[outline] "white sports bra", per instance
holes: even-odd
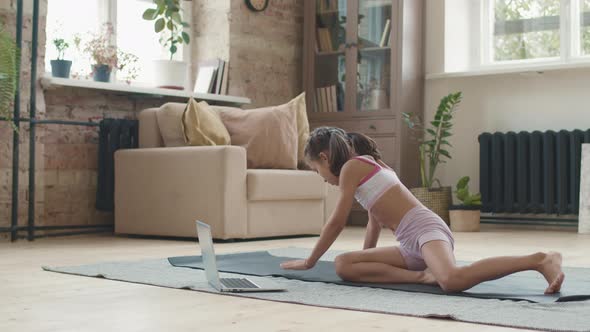
[[[399,178],[393,170],[388,168],[384,168],[372,159],[364,156],[359,156],[352,158],[365,162],[374,166],[373,171],[363,178],[359,184],[355,192],[355,198],[366,210],[370,210],[377,200],[389,189],[395,185],[399,184],[400,182]]]

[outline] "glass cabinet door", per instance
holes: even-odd
[[[354,6],[358,9],[357,50],[357,61],[355,108],[355,112],[388,112],[390,108],[391,74],[391,35],[396,32],[391,28],[395,25],[393,21],[391,0],[359,0]]]
[[[347,0],[315,0],[315,40],[313,89],[314,95],[312,108],[315,113],[329,113],[344,112],[345,108],[346,68],[346,45],[348,2]]]

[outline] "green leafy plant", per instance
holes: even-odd
[[[469,193],[469,186],[468,184],[470,180],[469,176],[464,176],[459,180],[457,184],[455,193],[457,197],[462,203],[465,206],[477,206],[481,205],[481,193],[473,194]]]
[[[442,98],[434,117],[433,121],[430,121],[430,127],[426,127],[422,118],[412,113],[403,113],[403,119],[410,129],[417,131],[421,134],[419,138],[420,166],[421,182],[423,187],[432,188],[435,182],[441,187],[440,181],[434,177],[438,165],[446,162],[443,158],[451,159],[451,156],[446,147],[452,147],[447,139],[452,135],[451,131],[453,115],[462,98],[462,92],[454,92]],[[428,161],[428,173],[426,173],[426,164]]]
[[[123,74],[123,77],[128,84],[138,76],[139,69],[137,64],[139,59],[136,55],[124,51],[111,44],[114,34],[114,29],[110,23],[105,23],[100,33],[91,33],[88,40],[85,42],[83,52],[90,56],[94,66],[107,65],[109,70],[116,69]],[[74,36],[74,45],[79,48],[83,39],[79,36]],[[96,70],[93,66],[93,72]]]
[[[62,38],[58,38],[53,40],[53,43],[56,48],[58,52],[58,55],[57,60],[64,60],[64,58],[65,50],[69,48],[70,45]]]
[[[146,20],[154,21],[154,31],[161,34],[160,43],[169,50],[171,60],[178,49],[177,45],[185,43],[189,45],[190,39],[188,33],[183,31],[184,28],[189,27],[188,23],[182,21],[182,10],[180,4],[180,0],[153,0],[154,4],[156,4],[156,8],[150,8],[145,10],[142,17]]]
[[[2,25],[0,25],[0,117],[8,120],[14,130],[17,130],[12,118],[11,105],[13,104],[15,92],[17,87],[17,81],[18,73],[17,68],[20,57],[20,52],[15,42],[10,34],[4,31]]]

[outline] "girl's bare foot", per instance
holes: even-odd
[[[562,257],[560,253],[556,252],[548,252],[540,263],[540,266],[538,270],[545,278],[549,284],[549,285],[545,291],[545,294],[551,294],[559,292],[565,277],[561,267],[562,261]]]
[[[435,278],[433,274],[431,272],[428,268],[422,272],[425,274],[423,275],[422,282],[423,284],[434,285],[438,285],[438,283]]]

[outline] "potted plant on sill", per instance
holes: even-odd
[[[15,132],[17,129],[12,120],[12,110],[11,106],[14,101],[14,97],[17,86],[16,85],[18,73],[17,68],[20,52],[12,36],[3,29],[2,25],[0,25],[0,118],[7,119]]]
[[[58,58],[50,61],[51,65],[52,75],[54,77],[69,78],[70,74],[70,70],[72,65],[72,61],[68,60],[64,60],[64,56],[65,52],[70,46],[63,38],[57,38],[53,40],[53,43],[58,52]]]
[[[474,194],[470,194],[468,184],[470,179],[467,175],[458,181],[455,192],[457,199],[463,203],[459,205],[453,205],[449,208],[450,212],[451,230],[457,232],[479,232],[480,223],[481,193]]]
[[[138,71],[136,65],[138,57],[130,53],[124,52],[119,49],[111,43],[114,35],[112,24],[106,23],[103,28],[103,32],[96,34],[92,34],[90,38],[86,43],[84,47],[84,52],[90,56],[93,62],[92,69],[93,80],[100,82],[109,82],[111,73],[113,69],[121,70],[126,69],[127,74],[124,78],[128,83],[137,76]],[[82,39],[76,38],[76,43],[78,46]]]
[[[404,120],[410,129],[420,134],[419,141],[420,168],[421,182],[422,187],[409,189],[423,204],[437,214],[448,224],[450,223],[449,212],[449,207],[452,201],[451,192],[451,187],[443,187],[435,176],[436,170],[439,164],[447,162],[443,158],[451,159],[451,155],[446,148],[451,146],[447,139],[452,135],[451,131],[453,115],[462,97],[462,92],[456,92],[448,95],[442,98],[433,119],[430,123],[430,127],[427,127],[420,117],[410,113],[403,113]],[[434,187],[436,183],[439,187]],[[425,166],[428,162],[428,168]]]
[[[154,21],[154,31],[160,35],[160,42],[163,47],[167,49],[170,55],[169,60],[154,60],[155,76],[155,84],[157,87],[177,89],[185,89],[187,79],[188,65],[186,61],[181,61],[173,60],[174,55],[178,50],[178,45],[189,44],[190,41],[189,34],[182,30],[190,26],[182,20],[182,12],[180,0],[152,0],[157,7],[146,9],[142,16],[144,20]]]

